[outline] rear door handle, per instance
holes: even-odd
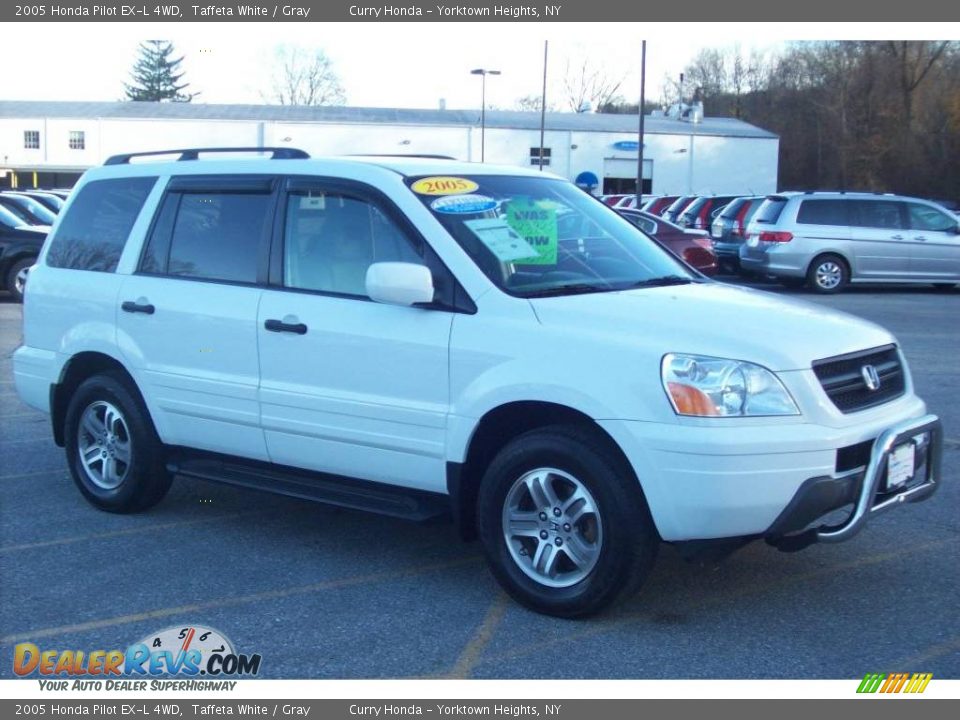
[[[141,313],[151,315],[155,313],[155,306],[149,303],[140,303],[132,301],[124,301],[121,306],[123,311],[131,313]]]
[[[265,330],[273,332],[287,332],[302,335],[306,334],[308,329],[306,325],[302,323],[286,323],[281,320],[273,319],[267,319],[264,324]]]
[[[925,242],[927,241],[927,238],[923,236],[918,236],[914,238],[916,239],[914,240]]]

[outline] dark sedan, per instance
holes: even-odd
[[[45,239],[47,228],[26,225],[20,218],[0,206],[0,282],[13,296],[18,301],[22,300],[28,271],[35,262]]]
[[[718,268],[717,257],[706,234],[702,231],[686,230],[657,216],[641,211],[626,209],[617,209],[618,213],[648,235],[655,239],[681,259],[705,275],[716,275]]]
[[[721,268],[734,272],[739,271],[739,250],[745,239],[745,231],[748,224],[765,198],[764,196],[740,197],[729,203],[711,224],[710,231],[714,249],[720,262]]]

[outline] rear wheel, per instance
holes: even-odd
[[[490,465],[481,483],[479,502],[479,528],[484,550],[495,577],[514,599],[536,611],[562,617],[578,617],[596,613],[618,599],[630,596],[638,589],[651,570],[660,541],[639,484],[631,469],[607,447],[607,442],[596,433],[579,427],[556,426],[527,432],[504,447]]]
[[[74,482],[88,501],[99,509],[119,513],[137,512],[150,508],[161,500],[168,491],[172,478],[164,467],[163,449],[142,399],[126,378],[119,374],[109,373],[90,377],[79,386],[68,404],[65,420],[65,447],[69,468]]]
[[[849,281],[850,272],[845,260],[838,255],[827,254],[816,257],[809,267],[807,274],[807,283],[815,291],[826,294],[836,293],[845,288]]]
[[[6,288],[17,302],[22,302],[29,270],[36,262],[36,258],[30,257],[20,259],[13,263],[8,271],[5,284]]]

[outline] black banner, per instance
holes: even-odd
[[[691,0],[681,3],[646,2],[629,4],[618,0],[551,0],[547,3],[471,1],[467,3],[407,0],[381,4],[367,0],[299,0],[287,3],[184,2],[180,0],[150,3],[77,0],[52,2],[42,1],[3,5],[0,9],[0,22],[111,22],[408,22],[412,21],[471,22],[622,22],[697,21],[739,23],[745,21],[830,22],[944,22],[960,19],[960,3],[944,3],[940,0],[915,0],[909,3],[891,0],[876,0],[867,5],[850,1],[810,0],[800,3],[773,3],[766,0]],[[890,30],[900,36],[905,30],[901,24]]]

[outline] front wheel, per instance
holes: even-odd
[[[494,459],[481,482],[478,514],[480,535],[488,562],[496,578],[514,599],[538,612],[561,617],[580,617],[595,613],[617,600],[632,595],[649,575],[660,542],[641,489],[631,469],[596,431],[577,427],[557,426],[527,432],[504,447]]]
[[[171,477],[164,466],[163,449],[142,399],[126,378],[112,373],[93,376],[81,383],[69,402],[65,418],[65,450],[72,478],[86,499],[99,509],[117,513],[132,513],[150,508],[163,498],[171,485]]]

